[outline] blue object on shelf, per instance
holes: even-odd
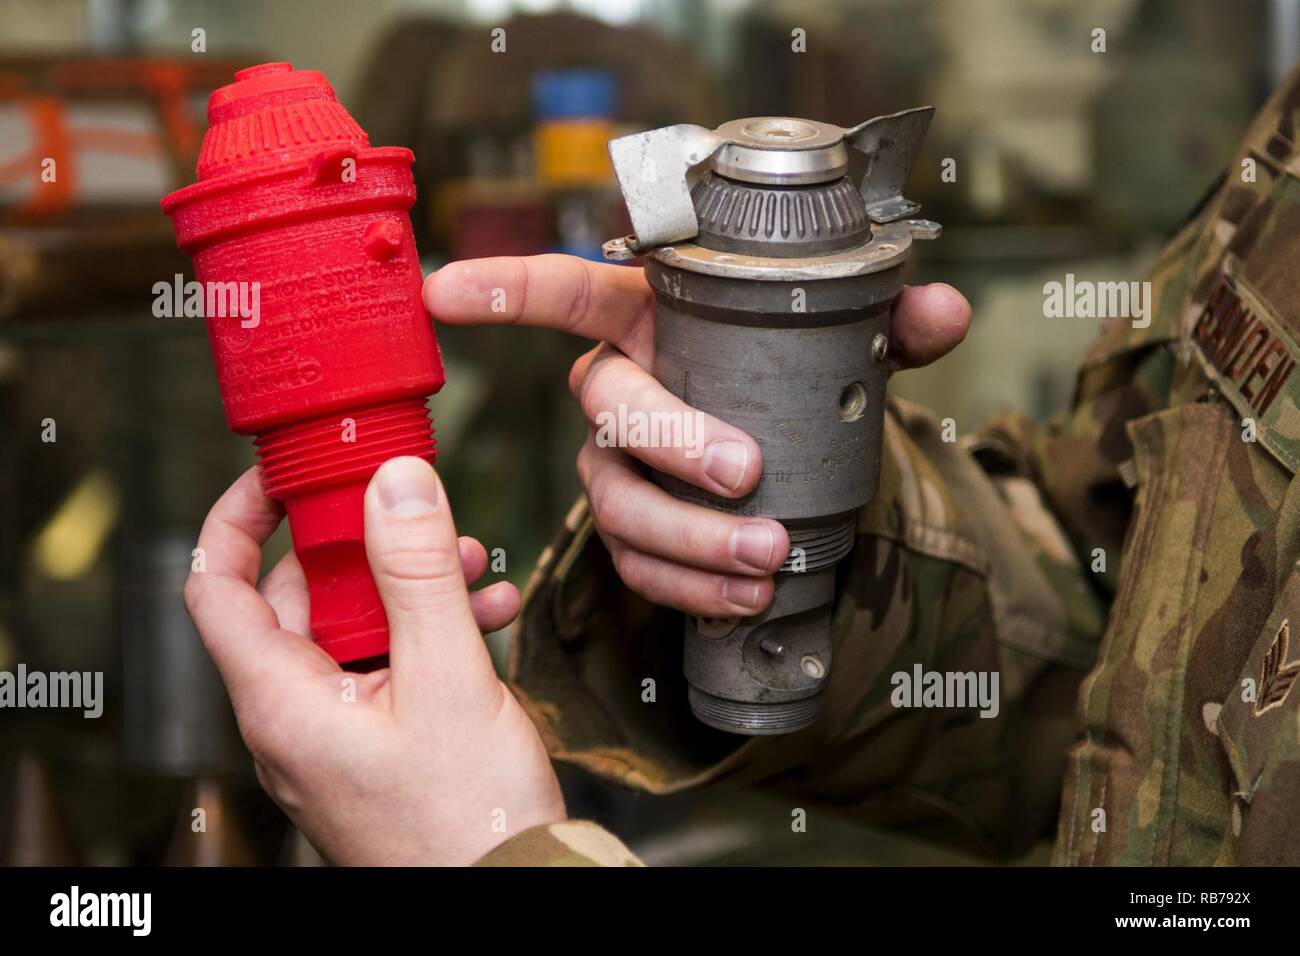
[[[611,71],[596,69],[543,70],[535,74],[533,80],[533,98],[536,119],[574,119],[594,117],[611,117],[614,112],[616,89],[615,79]]]

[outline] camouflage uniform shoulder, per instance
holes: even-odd
[[[1300,696],[1289,693],[1297,668],[1289,648],[1289,618],[1300,616],[1300,482],[1300,315],[1300,287],[1293,264],[1300,253],[1300,151],[1296,146],[1300,77],[1298,69],[1278,88],[1252,124],[1212,196],[1168,246],[1151,273],[1156,303],[1150,329],[1118,328],[1102,338],[1081,374],[1078,400],[1070,418],[1043,437],[1037,459],[1049,492],[1082,541],[1107,525],[1091,510],[1099,500],[1121,500],[1111,485],[1116,471],[1133,499],[1120,562],[1112,561],[1107,583],[1115,595],[1100,661],[1083,685],[1080,697],[1081,736],[1068,755],[1055,861],[1070,864],[1203,865],[1214,863],[1295,863],[1297,850],[1286,834],[1300,809]],[[1062,467],[1076,453],[1094,462],[1083,482],[1076,466]]]
[[[1186,337],[1209,292],[1209,284],[1231,250],[1253,245],[1259,231],[1274,217],[1265,214],[1281,200],[1276,188],[1282,181],[1296,178],[1296,139],[1300,118],[1300,66],[1285,79],[1256,116],[1221,178],[1158,254],[1147,276],[1155,302],[1149,322],[1113,321],[1102,331],[1083,362],[1085,370],[1124,353]]]
[[[1296,145],[1296,130],[1300,115],[1300,71],[1298,67],[1278,88],[1255,119],[1229,165],[1218,190],[1188,231],[1187,247],[1178,267],[1177,295],[1170,295],[1161,312],[1172,318],[1177,340],[1172,350],[1179,360],[1174,390],[1174,404],[1219,397],[1234,408],[1241,422],[1258,432],[1258,442],[1290,473],[1300,470],[1300,376],[1292,374],[1300,363],[1300,287],[1295,280],[1294,262],[1300,253],[1300,151]]]
[[[1146,298],[1149,311],[1145,317],[1136,320],[1126,317],[1108,318],[1086,354],[1081,366],[1085,372],[1120,356],[1174,341],[1179,336],[1181,307],[1191,289],[1198,247],[1204,240],[1207,223],[1212,217],[1209,205],[1181,227],[1160,250],[1153,265],[1146,272],[1144,281],[1151,283]]]
[[[566,821],[535,826],[517,834],[482,857],[475,865],[482,867],[526,867],[545,866],[568,867],[639,867],[643,865],[623,843],[597,824],[587,821]]]

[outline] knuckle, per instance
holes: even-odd
[[[286,770],[253,751],[250,744],[250,753],[253,757],[255,775],[264,792],[276,802],[286,813],[293,814],[302,810],[306,802],[303,792],[294,782],[293,775]]]
[[[617,575],[624,584],[631,587],[632,583],[630,579],[628,561],[623,551],[610,548],[610,555],[611,562]]]
[[[243,721],[239,721],[239,728],[241,737],[250,756],[264,774],[270,775],[270,769],[278,759],[275,750],[274,742],[268,739],[268,735],[255,724],[248,725]],[[265,787],[270,791],[271,787]]]
[[[645,564],[634,551],[621,547],[610,554],[616,571],[623,583],[639,594],[646,596],[643,592],[645,582],[644,578]]]
[[[593,422],[601,412],[613,411],[609,406],[618,392],[615,382],[610,379],[611,375],[616,376],[619,369],[618,363],[605,356],[599,356],[593,360],[579,389],[579,403],[586,417]]]
[[[716,524],[712,521],[688,523],[685,538],[689,553],[706,556],[713,567],[725,569],[744,564],[733,552],[731,540],[734,529],[744,522],[739,521],[725,520]]]
[[[570,392],[576,400],[581,401],[581,392],[584,379],[583,370],[583,365],[586,354],[575,360],[571,366],[568,375],[568,385]]]
[[[692,506],[674,500],[665,506],[665,520],[660,524],[671,532],[674,542],[673,551],[688,568],[715,569],[729,570],[739,562],[732,554],[731,537],[733,527],[742,524],[744,520],[711,512],[702,514]]]
[[[567,328],[571,330],[579,326],[585,319],[590,308],[592,287],[591,270],[587,263],[581,259],[568,259],[570,271],[576,272],[571,286],[573,294],[569,306],[568,314],[566,318]]]
[[[201,574],[191,571],[187,577],[183,587],[183,597],[185,606],[192,619],[197,619],[201,614],[205,584]]]
[[[459,556],[442,549],[403,547],[385,551],[375,555],[373,571],[395,581],[410,581],[430,584],[445,580],[459,584],[463,583]]]
[[[239,733],[251,757],[266,771],[277,769],[283,761],[283,747],[279,736],[280,728],[292,724],[295,715],[284,713],[274,702],[249,695],[241,695],[232,701]]]
[[[256,778],[259,784],[268,795],[273,794],[273,783],[271,774],[257,754],[253,753],[251,746],[249,748],[252,759]]]
[[[580,449],[576,457],[576,468],[580,482],[584,489],[590,489],[593,469],[592,459],[594,451],[594,443],[590,438]]]
[[[648,375],[628,375],[624,384],[624,397],[629,406],[649,412],[671,412],[675,410],[675,400],[658,381]],[[680,408],[684,409],[688,407],[681,404]]]
[[[255,752],[247,740],[245,742],[252,758],[256,780],[266,794],[278,803],[282,803],[278,775],[266,765],[262,756]]]
[[[696,613],[718,616],[729,616],[735,614],[736,604],[727,597],[725,592],[727,576],[723,574],[698,572],[689,583],[688,609]]]
[[[628,500],[632,482],[616,477],[607,475],[603,477],[593,477],[589,492],[593,517],[597,525],[605,532],[617,538],[623,538],[629,530],[629,513]]]

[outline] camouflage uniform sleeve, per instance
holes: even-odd
[[[536,826],[517,834],[485,855],[473,865],[483,867],[515,867],[552,866],[559,867],[610,866],[614,867],[641,866],[640,862],[622,842],[599,826],[588,821],[567,821]]]
[[[1160,407],[1167,389],[1169,356],[1158,329],[1099,345],[1081,375],[1074,409],[1044,427],[1012,414],[999,416],[962,442],[947,441],[935,417],[919,407],[894,401],[887,410],[881,492],[859,515],[855,548],[840,583],[834,620],[834,662],[822,719],[806,731],[779,737],[739,738],[699,725],[689,713],[681,667],[681,617],[636,597],[620,583],[582,502],[575,506],[560,537],[545,553],[528,589],[522,628],[511,650],[510,680],[554,756],[611,781],[649,793],[669,793],[708,783],[759,784],[795,798],[830,801],[872,823],[907,828],[916,834],[994,856],[1016,855],[1050,832],[1058,810],[1064,752],[1075,736],[1078,684],[1093,662],[1104,627],[1132,499],[1123,474],[1132,454],[1122,422]],[[997,714],[894,706],[894,676],[922,672],[983,672],[999,676]]]
[[[962,441],[952,441],[931,412],[897,400],[887,407],[881,485],[877,497],[859,513],[854,550],[839,578],[833,624],[833,665],[821,718],[807,730],[779,737],[742,738],[711,730],[690,716],[681,664],[681,616],[643,601],[621,584],[580,500],[527,587],[523,624],[511,649],[510,680],[554,756],[626,787],[662,795],[705,784],[757,785],[799,800],[827,802],[864,820],[996,857],[1016,855],[1050,834],[1059,808],[1065,751],[1076,735],[1076,695],[1103,633],[1134,495],[1126,478],[1133,452],[1123,423],[1162,407],[1168,397],[1171,360],[1168,317],[1159,309],[1149,326],[1120,323],[1103,336],[1084,365],[1072,410],[1044,426],[1012,414],[1000,415]],[[977,709],[913,707],[895,697],[895,676],[980,672],[997,678],[996,716],[982,717]],[[1183,281],[1179,241],[1174,243],[1151,278],[1156,291]]]

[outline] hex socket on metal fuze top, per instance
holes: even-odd
[[[938,236],[936,223],[910,218],[920,208],[900,194],[934,111],[927,107],[876,118],[850,129],[799,119],[772,116],[733,121],[713,130],[677,125],[610,141],[610,152],[636,234],[605,244],[608,259],[645,255],[646,276],[656,296],[654,376],[683,402],[746,431],[762,449],[763,474],[754,490],[740,499],[721,498],[668,475],[654,476],[674,497],[735,514],[779,519],[787,530],[792,550],[775,576],[773,601],[760,615],[741,619],[686,618],[683,655],[690,707],[699,720],[718,729],[749,735],[788,733],[816,721],[830,672],[836,565],[853,550],[856,511],[875,497],[880,469],[890,310],[903,285],[903,269],[914,239]],[[850,147],[867,154],[869,171],[859,184],[847,177]]]
[[[163,198],[162,208],[172,219],[180,249],[191,257],[204,302],[207,329],[228,424],[238,434],[255,436],[265,492],[285,505],[296,552],[308,581],[313,639],[337,661],[349,662],[384,654],[389,649],[387,620],[367,562],[363,536],[363,493],[377,467],[391,457],[410,455],[433,462],[436,450],[425,400],[444,385],[444,372],[432,325],[421,301],[421,272],[408,213],[415,199],[411,150],[370,146],[367,136],[343,107],[322,72],[294,70],[288,63],[269,63],[236,72],[234,82],[215,91],[209,100],[209,122],[197,166],[197,182]]]

